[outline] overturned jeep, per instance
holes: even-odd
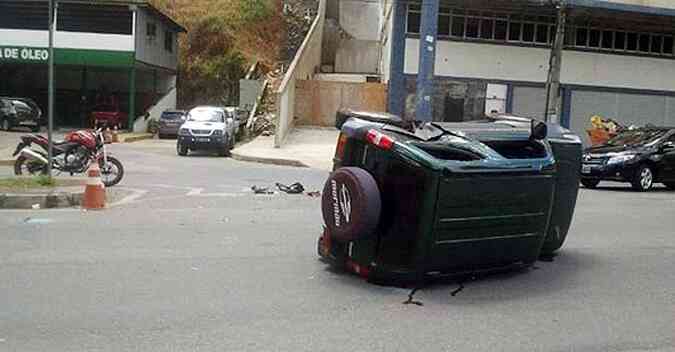
[[[326,182],[322,198],[322,212],[325,226],[318,242],[318,254],[326,261],[377,283],[403,285],[449,275],[470,274],[532,265],[541,255],[551,255],[562,247],[571,224],[579,187],[582,145],[578,136],[560,126],[512,116],[502,116],[464,123],[417,123],[403,120],[394,115],[340,110],[337,116],[337,126],[341,131],[337,144],[333,171]]]

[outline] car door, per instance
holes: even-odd
[[[663,156],[663,178],[670,181],[675,181],[675,132],[664,143],[662,148]],[[668,147],[667,145],[673,145],[672,147]]]

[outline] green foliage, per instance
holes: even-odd
[[[230,104],[236,102],[238,95],[238,83],[252,62],[258,61],[264,69],[277,66],[284,30],[281,11],[281,0],[153,0],[153,4],[187,28],[188,34],[180,36],[179,89],[179,104],[183,109],[200,104]]]
[[[56,184],[55,180],[47,175],[40,175],[36,176],[35,181],[38,185],[45,187],[54,187]]]

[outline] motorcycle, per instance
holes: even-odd
[[[85,173],[94,162],[98,162],[101,172],[101,179],[106,187],[114,186],[122,180],[124,173],[124,168],[119,160],[109,155],[106,150],[104,134],[101,129],[93,130],[81,130],[68,133],[63,141],[53,143],[53,156],[52,169],[72,175]],[[46,174],[48,162],[48,139],[40,135],[31,134],[23,136],[12,156],[20,156],[15,160],[14,170],[16,176]],[[33,144],[38,145],[41,149],[32,148]]]

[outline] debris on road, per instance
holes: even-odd
[[[288,186],[280,183],[276,183],[277,188],[281,191],[288,194],[301,194],[303,193],[305,189],[303,185],[298,182],[297,182]]]
[[[254,193],[255,194],[274,194],[275,192],[270,190],[266,187],[259,187],[254,185],[254,186],[251,187],[251,189]]]
[[[319,191],[314,191],[310,192],[306,192],[307,196],[314,198],[319,197],[321,197],[321,192]]]
[[[414,296],[419,289],[420,288],[415,288],[409,293],[407,301],[403,302],[404,305],[409,305],[411,304],[419,306],[424,306],[424,304],[420,301],[418,301],[414,300]]]

